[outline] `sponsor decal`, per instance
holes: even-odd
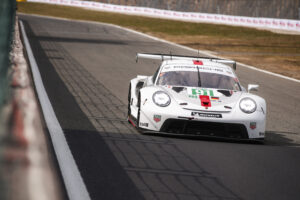
[[[161,121],[161,115],[154,115],[153,118],[154,121],[158,123],[159,122]]]
[[[190,95],[187,97],[192,98],[198,99],[198,96],[196,95]]]
[[[216,67],[208,66],[203,65],[203,62],[201,61],[193,61],[194,65],[169,65],[164,67],[161,72],[178,71],[188,71],[197,72],[198,70],[197,68],[202,72],[213,73],[221,74],[223,75],[225,74],[229,76],[234,77],[234,75],[232,72],[231,74],[226,72],[226,69]],[[196,67],[194,66],[197,65],[198,67]]]
[[[172,66],[174,67],[170,69],[177,70],[179,71],[180,70],[187,70],[191,71],[189,70],[194,71],[196,70],[195,66]]]
[[[221,102],[219,96],[220,96],[219,92],[217,92],[213,90],[207,89],[191,88],[187,88],[188,92],[188,97],[191,98],[198,99],[200,94],[201,95],[209,96],[211,101],[217,101]],[[227,92],[230,93],[230,92],[231,91]]]
[[[218,98],[220,97],[211,97],[211,100],[215,101],[220,99]]]
[[[194,65],[203,65],[203,62],[198,60],[193,60]]]
[[[188,93],[192,95],[196,95],[197,96],[202,95],[215,96],[214,93],[214,91],[212,90],[203,89],[195,88],[188,88]]]
[[[250,122],[250,127],[252,130],[256,128],[256,122]]]
[[[148,127],[148,123],[146,123],[140,122],[139,125],[140,126]]]
[[[263,132],[259,132],[260,137],[261,136],[264,136],[266,134]]]
[[[220,114],[207,113],[197,112],[191,112],[191,116],[192,116],[196,117],[194,116],[202,117],[217,118],[222,118],[222,115]]]

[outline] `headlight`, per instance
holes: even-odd
[[[255,111],[257,106],[256,105],[255,101],[253,99],[246,97],[247,98],[243,98],[240,102],[240,109],[244,112],[249,114],[254,112]]]
[[[165,107],[169,105],[171,101],[171,100],[168,94],[162,91],[158,91],[154,93],[152,98],[154,103],[159,106],[161,107]]]

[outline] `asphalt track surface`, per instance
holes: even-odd
[[[85,184],[92,199],[249,199],[290,199],[300,200],[300,151],[298,139],[300,124],[299,120],[300,84],[287,80],[238,66],[237,73],[243,84],[254,83],[260,84],[259,94],[266,99],[268,107],[267,138],[265,145],[234,142],[142,135],[138,133],[126,121],[128,87],[129,81],[137,75],[152,75],[159,63],[147,60],[135,64],[135,56],[137,52],[171,53],[191,55],[190,51],[164,43],[114,27],[101,24],[54,19],[21,14],[20,18],[23,22],[47,92],[58,119],[64,132],[73,155]]]

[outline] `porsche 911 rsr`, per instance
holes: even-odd
[[[142,132],[161,133],[215,137],[243,139],[264,139],[265,135],[266,109],[266,103],[264,99],[249,92],[256,89],[259,85],[248,85],[248,92],[243,88],[240,83],[234,71],[230,65],[232,64],[234,69],[236,65],[234,61],[211,58],[203,58],[184,56],[180,56],[157,54],[137,54],[137,58],[161,59],[163,61],[153,76],[138,76],[130,81],[128,100],[128,120]]]

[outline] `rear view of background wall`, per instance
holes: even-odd
[[[152,1],[146,0],[92,0],[99,2],[116,4],[121,5],[126,5],[148,7],[170,10],[193,12],[211,13],[229,15],[243,16],[256,17],[279,18],[284,19],[300,19],[300,0],[150,0]]]

